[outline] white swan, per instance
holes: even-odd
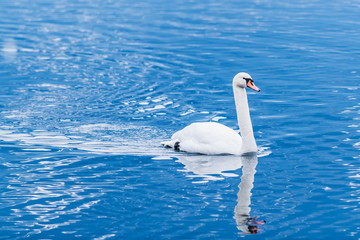
[[[165,146],[173,148],[179,151],[183,151],[192,153],[209,154],[231,154],[238,155],[257,151],[257,146],[254,138],[252,125],[249,110],[246,91],[245,88],[246,86],[258,92],[261,90],[256,87],[250,75],[242,72],[236,75],[233,79],[233,87],[238,123],[240,129],[241,137],[237,132],[230,128],[221,124],[214,122],[204,122],[194,123],[173,134],[170,141],[166,141],[162,143]]]

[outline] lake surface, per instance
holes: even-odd
[[[0,26],[0,220],[0,239],[316,239],[360,239],[360,233],[360,54],[360,1],[273,1],[269,0],[221,1],[171,1],[59,0],[1,1]],[[161,147],[160,142],[171,137],[172,133],[193,122],[216,121],[237,130],[236,115],[232,91],[232,77],[242,71],[250,73],[262,91],[258,93],[247,91],[255,136],[259,150],[257,156],[209,156],[178,153]]]

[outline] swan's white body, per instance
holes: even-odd
[[[257,148],[253,133],[245,87],[248,86],[257,91],[260,91],[255,85],[247,83],[246,80],[252,80],[250,75],[246,73],[238,73],[233,80],[233,86],[238,122],[240,129],[241,137],[237,132],[230,128],[221,124],[213,122],[206,122],[194,123],[177,132],[172,136],[170,141],[163,142],[163,145],[182,151],[193,153],[208,154],[231,154],[238,155],[251,152],[256,152]]]
[[[197,123],[194,123],[175,133],[172,137],[169,146],[173,146],[175,142],[179,142],[180,146],[180,150],[193,153],[212,154],[235,154],[233,155],[241,154],[239,146],[243,145],[242,144],[242,139],[240,135],[236,132],[230,128],[224,125],[214,122],[201,122]]]

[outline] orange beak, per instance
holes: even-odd
[[[254,82],[251,80],[247,82],[247,87],[248,87],[258,92],[260,92],[260,89],[259,88],[255,86]]]

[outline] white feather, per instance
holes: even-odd
[[[233,86],[238,122],[240,128],[241,136],[231,128],[215,122],[206,122],[194,123],[173,134],[170,141],[166,141],[161,144],[173,148],[178,148],[177,150],[193,153],[208,154],[208,155],[217,154],[231,154],[238,155],[250,152],[256,152],[257,148],[253,133],[245,88],[247,85],[245,78],[252,78],[248,73],[238,73],[233,80]],[[255,89],[259,90],[253,85]]]

